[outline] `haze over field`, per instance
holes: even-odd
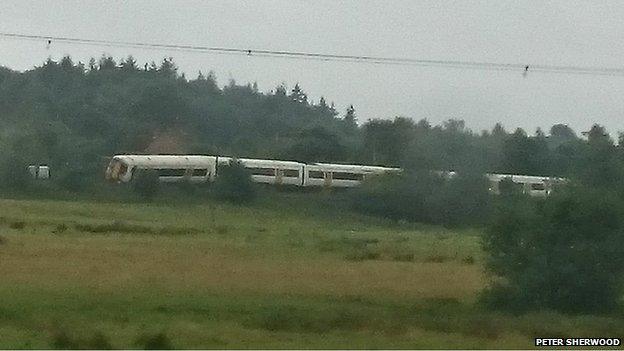
[[[177,2],[154,0],[129,2],[37,1],[5,1],[0,16],[0,31],[4,32],[138,42],[198,45],[431,59],[603,67],[620,67],[624,46],[617,36],[624,30],[624,4],[614,1],[522,1],[466,1],[456,2],[370,1],[208,2],[193,1]],[[593,122],[601,123],[613,132],[624,129],[623,112],[624,77],[558,74],[509,72],[310,61],[96,46],[80,46],[55,42],[48,47],[44,41],[20,41],[0,39],[0,65],[23,70],[39,65],[47,58],[59,59],[68,54],[77,61],[106,53],[118,58],[132,54],[141,63],[171,56],[190,79],[200,71],[214,71],[221,85],[233,79],[240,83],[257,81],[261,91],[270,91],[283,81],[291,88],[297,81],[315,102],[323,95],[342,111],[350,104],[355,104],[361,123],[371,118],[391,118],[397,115],[428,119],[435,124],[450,118],[464,119],[469,127],[475,130],[490,128],[499,120],[509,129],[519,126],[531,132],[539,125],[546,129],[555,123],[567,123],[578,132],[588,130]]]

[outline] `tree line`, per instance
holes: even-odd
[[[342,112],[324,98],[312,102],[299,84],[288,90],[285,83],[268,92],[260,92],[256,84],[237,84],[234,80],[220,88],[213,73],[202,74],[191,80],[179,72],[173,60],[167,57],[163,62],[140,65],[131,57],[117,61],[106,55],[98,60],[91,59],[89,63],[75,63],[69,56],[57,61],[49,59],[41,65],[23,73],[0,67],[0,146],[4,151],[0,157],[3,166],[2,178],[13,178],[16,167],[31,164],[49,164],[62,185],[77,188],[75,180],[90,176],[100,177],[107,157],[120,153],[212,154],[307,161],[342,162],[397,166],[414,169],[462,170],[468,168],[491,172],[539,175],[566,176],[585,173],[590,164],[608,173],[612,160],[621,163],[624,154],[601,125],[594,125],[584,139],[564,124],[553,125],[547,135],[540,129],[530,134],[519,128],[509,132],[500,124],[478,133],[468,129],[462,120],[450,119],[438,125],[431,125],[427,119],[416,120],[406,117],[358,121],[356,109],[352,106]]]

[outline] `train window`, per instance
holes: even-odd
[[[297,170],[290,170],[287,169],[283,170],[283,176],[286,177],[291,177],[298,178],[299,176],[299,171]]]
[[[128,167],[125,163],[121,162],[119,164],[119,174],[125,174],[127,172],[128,168]]]
[[[349,180],[362,181],[363,179],[363,174],[358,173],[340,172],[333,172],[332,178],[335,180]]]
[[[193,169],[192,176],[197,177],[202,177],[206,176],[206,175],[208,171],[207,169]]]
[[[181,177],[185,175],[186,170],[184,169],[158,169],[157,171],[160,177]]]
[[[545,190],[545,185],[542,183],[538,183],[534,184],[531,184],[531,190],[534,190],[541,191]]]
[[[323,179],[324,177],[324,172],[320,171],[309,171],[308,173],[308,177],[310,178],[319,179]]]
[[[248,170],[250,170],[252,175],[269,176],[275,176],[275,169],[271,168],[251,168]]]

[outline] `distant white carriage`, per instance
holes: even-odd
[[[507,179],[518,185],[522,193],[532,196],[549,196],[555,187],[566,182],[566,178],[549,177],[505,174],[488,174],[486,175],[490,182],[490,191],[496,194],[500,193],[500,182]]]

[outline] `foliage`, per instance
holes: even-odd
[[[153,199],[157,195],[159,191],[160,186],[159,177],[155,170],[139,169],[134,172],[132,183],[132,188],[134,192],[144,199],[149,200]]]
[[[326,130],[320,126],[315,128],[303,130],[299,135],[299,140],[292,145],[289,149],[284,152],[284,158],[298,160],[306,162],[328,162],[344,160],[347,152],[346,147],[342,144],[338,135]]]
[[[522,310],[548,308],[568,312],[599,312],[612,311],[617,305],[622,293],[622,275],[624,271],[624,225],[621,201],[611,193],[577,187],[573,187],[552,196],[546,201],[516,197],[502,203],[492,224],[483,237],[483,246],[488,255],[487,266],[491,274],[497,277],[490,290],[484,296],[485,301],[496,306]]]
[[[234,159],[227,165],[219,166],[219,173],[214,186],[214,193],[217,199],[223,200],[237,204],[249,203],[255,199],[257,193],[256,184],[252,181],[250,172],[239,162]]]
[[[73,169],[69,168],[62,171],[60,177],[59,175],[58,183],[61,187],[67,190],[74,191],[82,191],[88,188],[93,182],[92,173],[84,169]]]
[[[160,332],[152,335],[144,335],[137,340],[136,344],[141,347],[145,350],[170,350],[174,349],[174,348],[168,336],[164,332]]]
[[[352,200],[355,208],[363,212],[400,220],[405,220],[436,224],[453,225],[482,224],[486,221],[490,203],[490,196],[486,179],[480,174],[472,174],[468,172],[451,177],[447,174],[438,174],[430,172],[422,172],[417,174],[411,173],[376,177],[366,181],[363,187],[354,192]]]
[[[2,161],[0,165],[0,188],[22,191],[26,190],[29,184],[29,178],[30,176],[27,171],[27,164],[16,155],[12,155]]]

